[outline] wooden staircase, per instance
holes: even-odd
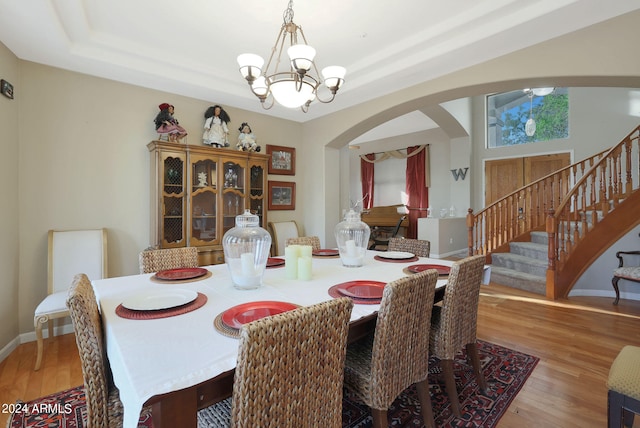
[[[476,213],[470,209],[467,216],[469,254],[484,254],[492,265],[492,281],[543,294],[553,300],[566,297],[577,280],[591,263],[614,242],[640,223],[640,125],[615,146],[555,172],[513,192]]]

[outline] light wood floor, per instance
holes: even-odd
[[[612,305],[612,298],[573,298],[568,301],[550,302],[539,296],[495,285],[483,287],[480,301],[478,338],[537,356],[541,359],[534,371],[499,423],[498,428],[513,427],[564,427],[606,427],[607,392],[606,380],[611,363],[621,348],[627,344],[640,345],[640,302],[622,300],[617,308]],[[17,399],[28,400],[82,384],[82,376],[73,335],[65,335],[46,342],[42,369],[37,372],[32,371],[35,360],[35,342],[20,345],[0,366],[0,403],[14,403]],[[5,426],[8,415],[0,413],[0,428]],[[640,416],[634,426],[640,427]]]

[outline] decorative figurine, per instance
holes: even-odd
[[[207,182],[207,177],[206,172],[199,172],[198,175],[198,186],[200,187],[204,187],[207,185],[206,180]]]
[[[180,126],[178,120],[174,118],[173,114],[174,112],[174,106],[167,103],[163,103],[159,105],[160,112],[157,115],[154,121],[155,123],[156,130],[160,135],[159,140],[164,136],[170,141],[178,141],[187,135],[186,130]]]
[[[203,144],[215,147],[229,147],[228,136],[229,132],[227,124],[230,122],[230,117],[222,107],[218,105],[213,106],[208,108],[204,114],[205,120],[203,138]]]
[[[239,150],[243,151],[260,152],[261,148],[256,142],[256,139],[248,123],[244,121],[239,129],[240,133],[238,137],[238,141],[236,147]]]

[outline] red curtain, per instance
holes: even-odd
[[[409,225],[407,233],[407,238],[417,238],[417,218],[426,216],[426,210],[429,206],[428,199],[428,189],[425,185],[425,151],[424,149],[415,155],[407,157],[406,180],[406,192],[408,196],[409,218]],[[406,148],[409,155],[420,148],[415,146]]]
[[[368,209],[372,208],[373,204],[374,196],[374,163],[365,161],[364,159],[361,159],[361,179],[362,187],[363,205],[363,209]],[[375,154],[371,153],[364,156],[371,161],[375,160]]]

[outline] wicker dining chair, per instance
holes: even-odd
[[[348,328],[353,302],[347,298],[339,298],[265,318],[246,324],[241,328],[239,349],[231,399],[216,404],[198,412],[198,426],[230,426],[236,428],[256,428],[342,427],[343,374]]]
[[[196,247],[184,247],[180,248],[158,249],[145,250],[139,253],[139,269],[141,274],[154,273],[163,270],[181,268],[191,268],[199,266],[198,257],[198,252]]]
[[[87,422],[86,426],[94,428],[109,428],[122,427],[123,421],[123,407],[119,397],[119,390],[113,385],[111,371],[108,363],[102,330],[102,322],[96,298],[89,278],[84,274],[78,274],[74,277],[66,302],[75,331],[76,342],[79,352],[85,389],[87,413]],[[151,412],[150,408],[144,408],[142,412]]]
[[[388,242],[387,251],[401,251],[410,252],[420,257],[429,257],[430,253],[430,241],[426,240],[413,239],[407,238],[390,238]]]
[[[292,245],[308,245],[312,247],[312,251],[317,251],[321,249],[320,240],[318,236],[305,236],[303,237],[297,237],[287,238],[285,243],[285,247]]]
[[[460,406],[457,393],[453,367],[454,356],[464,346],[466,350],[467,361],[472,365],[478,385],[483,392],[486,388],[486,383],[480,363],[476,340],[479,292],[484,270],[485,255],[470,257],[454,262],[451,268],[444,294],[442,306],[435,306],[433,311],[430,334],[430,352],[439,359],[452,411],[457,418],[461,416]]]
[[[418,391],[424,424],[428,427],[435,427],[428,382],[428,361],[429,339],[428,334],[434,300],[435,285],[438,279],[438,273],[434,270],[427,270],[420,273],[391,282],[385,286],[376,324],[375,332],[349,345],[347,351],[344,382],[346,388],[353,391],[356,397],[371,408],[374,428],[387,427],[387,411],[396,398],[407,388],[415,383]]]

